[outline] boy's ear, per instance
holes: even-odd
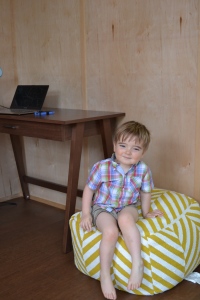
[[[147,148],[143,150],[143,152],[142,156],[144,156],[148,149],[149,148]]]
[[[115,151],[116,146],[114,142],[113,143],[113,149],[114,153]]]

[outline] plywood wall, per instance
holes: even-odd
[[[45,106],[53,107],[119,111],[125,111],[126,117],[121,122],[133,119],[143,123],[151,130],[152,142],[144,159],[152,169],[155,186],[175,190],[195,197],[200,200],[200,137],[200,99],[200,64],[200,50],[199,36],[200,4],[198,0],[73,0],[10,0],[0,0],[0,16],[1,20],[0,35],[0,66],[4,72],[0,80],[0,104],[9,106],[17,84],[50,84],[48,95],[45,101]],[[27,168],[30,175],[47,179],[66,185],[68,170],[69,144],[29,138],[25,138]],[[0,134],[1,143],[0,148],[0,199],[21,193],[18,177],[8,135]],[[80,187],[84,186],[88,171],[92,164],[103,157],[100,139],[96,137],[85,140],[81,166]],[[31,196],[61,204],[65,204],[65,195],[34,186],[30,186]]]

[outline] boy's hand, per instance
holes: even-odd
[[[89,232],[90,230],[91,232],[92,226],[92,217],[90,213],[86,215],[85,216],[82,212],[81,222],[80,223],[80,227],[84,230]]]
[[[164,215],[163,212],[157,209],[158,210],[151,211],[153,212],[149,212],[143,217],[145,218],[149,218],[162,217]]]

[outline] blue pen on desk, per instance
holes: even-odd
[[[37,111],[33,113],[35,114],[33,115],[38,116],[52,115],[56,112],[52,111]]]
[[[38,111],[34,112],[34,115],[37,116],[42,116],[46,115],[46,112],[44,111]]]
[[[47,110],[47,115],[54,115],[55,113],[55,111],[53,110],[49,110],[48,112]]]
[[[56,112],[53,111],[47,111],[47,115],[52,115]]]

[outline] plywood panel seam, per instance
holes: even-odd
[[[196,102],[196,124],[195,143],[195,163],[194,182],[194,196],[198,201],[200,198],[200,35],[199,31],[200,25],[200,4],[198,0],[198,49],[197,68],[197,83]]]
[[[88,109],[87,100],[87,74],[86,69],[87,71],[86,64],[86,31],[85,26],[86,28],[85,21],[85,0],[80,0],[80,36],[81,40],[80,45],[81,56],[80,54],[81,60],[81,68],[82,94],[82,105],[83,109]]]

